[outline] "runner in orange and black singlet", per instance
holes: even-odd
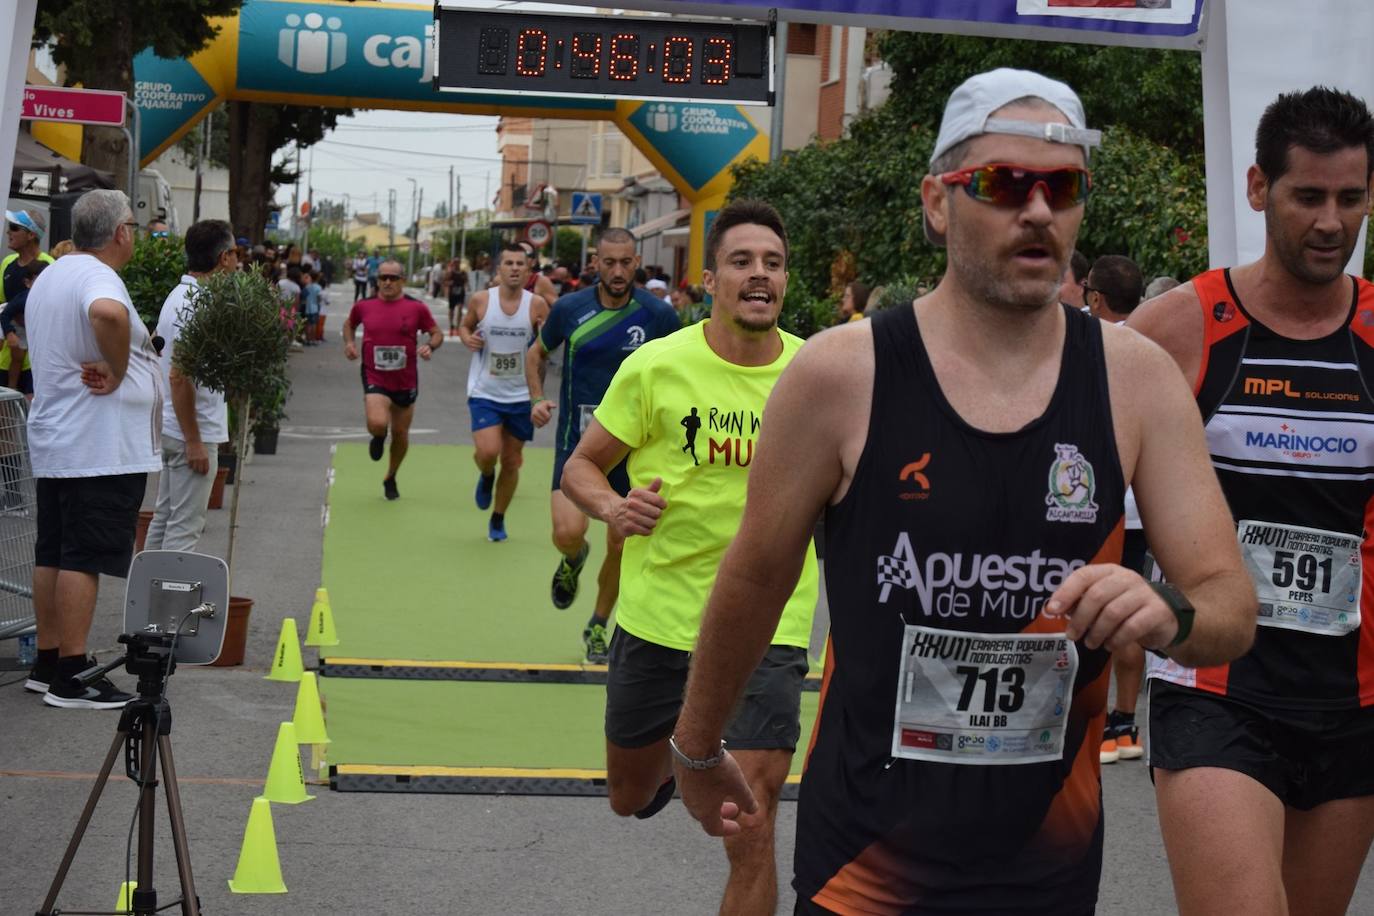
[[[1256,134],[1256,159],[1247,176],[1247,200],[1264,215],[1265,249],[1259,261],[1209,273],[1140,307],[1127,323],[1163,344],[1193,385],[1216,473],[1229,503],[1240,551],[1258,593],[1259,615],[1253,649],[1228,665],[1198,668],[1158,659],[1151,662],[1148,758],[1156,783],[1161,827],[1182,912],[1241,912],[1345,913],[1374,835],[1374,629],[1364,623],[1374,598],[1374,287],[1344,272],[1368,212],[1374,163],[1374,118],[1364,101],[1348,93],[1319,87],[1279,96],[1262,114]]]

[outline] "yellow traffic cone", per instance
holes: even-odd
[[[262,797],[272,802],[287,804],[298,804],[315,798],[306,792],[299,748],[294,725],[284,721],[280,726]]]
[[[284,682],[298,682],[301,678],[303,671],[300,643],[295,618],[287,618],[283,621],[278,644],[274,654],[271,668],[265,679]]]
[[[122,883],[115,909],[116,913],[128,913],[132,911],[132,896],[133,892],[137,887],[137,881],[127,881]]]
[[[330,744],[325,725],[315,672],[304,672],[300,679],[294,712],[293,721],[297,741],[301,744]]]
[[[318,647],[335,646],[339,644],[326,588],[320,587],[317,591],[312,610],[305,642],[305,646]]]
[[[241,894],[279,894],[288,892],[281,873],[269,801],[264,798],[257,798],[253,801],[235,873],[228,883],[230,891]]]

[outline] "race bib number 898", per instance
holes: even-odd
[[[1064,733],[1078,661],[1075,644],[1061,634],[983,634],[907,626],[904,633],[892,745],[893,757],[957,764],[1010,765],[1059,760],[1063,755]]]

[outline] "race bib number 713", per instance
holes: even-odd
[[[893,757],[954,764],[1011,765],[1059,760],[1063,753],[1065,725],[1071,701],[1078,660],[1075,644],[1062,634],[986,634],[906,626],[903,640],[892,744]]]

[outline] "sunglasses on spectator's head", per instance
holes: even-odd
[[[403,279],[401,275],[391,274],[379,274],[378,277],[379,281],[400,281]]]
[[[939,179],[946,185],[962,185],[969,196],[976,200],[1002,207],[1023,207],[1037,188],[1042,188],[1048,204],[1052,209],[1066,209],[1086,202],[1091,185],[1090,175],[1085,169],[1074,167],[1045,170],[1037,170],[1011,164],[988,164],[940,174]]]

